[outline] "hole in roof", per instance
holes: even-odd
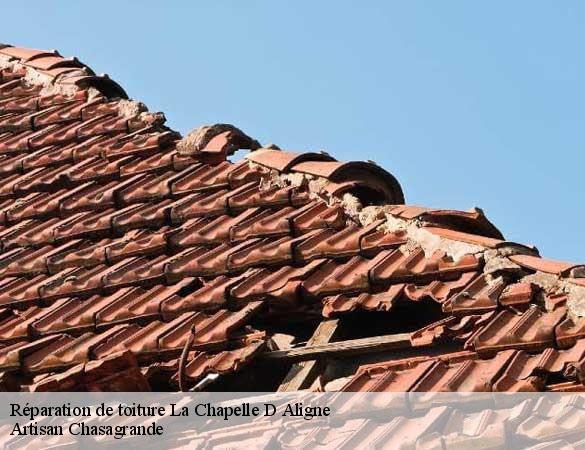
[[[416,331],[431,323],[444,318],[445,316],[441,309],[441,305],[435,302],[428,300],[423,300],[416,302],[405,299],[402,299],[394,305],[390,311],[372,311],[358,310],[346,315],[341,316],[346,332],[344,339],[356,339],[391,334],[408,333]]]

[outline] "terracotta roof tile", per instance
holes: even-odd
[[[434,280],[428,283],[418,284],[414,283],[410,283],[405,286],[404,294],[412,300],[418,301],[426,297],[428,297],[439,303],[445,303],[455,295],[467,287],[478,274],[475,272],[464,272],[459,277],[452,280]]]
[[[259,341],[242,348],[228,351],[223,351],[216,354],[209,354],[202,352],[196,352],[190,357],[185,369],[185,374],[191,382],[196,382],[204,378],[206,374],[214,373],[219,374],[228,373],[232,373],[239,370],[253,359],[255,355],[261,352],[264,342]],[[172,378],[178,381],[178,374]]]
[[[310,203],[300,209],[297,215],[292,218],[292,225],[295,232],[301,233],[316,229],[327,228],[340,229],[345,226],[344,214],[342,209],[339,205],[329,206],[322,202]]]
[[[106,257],[104,245],[110,242],[109,240],[102,240],[95,243],[91,241],[77,240],[71,240],[56,248],[60,250],[46,257],[46,264],[48,272],[52,274],[56,274],[61,271],[67,268],[78,267],[92,267],[106,263]]]
[[[350,312],[360,308],[365,310],[378,311],[390,311],[394,305],[400,298],[404,291],[405,285],[403,284],[392,285],[387,291],[373,294],[367,293],[352,296],[345,294],[341,294],[323,299],[323,316],[330,317],[342,313]]]
[[[246,185],[236,193],[232,193],[228,199],[228,203],[230,210],[235,211],[255,207],[266,207],[275,208],[285,206],[296,206],[293,202],[292,193],[298,188],[290,187],[279,188],[278,186],[273,186],[265,189],[259,188],[254,184]]]
[[[92,392],[115,391],[130,391],[137,392],[151,390],[148,382],[141,372],[137,361],[131,352],[120,352],[100,360],[79,364],[64,372],[48,375],[31,386],[28,390],[36,392],[67,391],[73,390],[78,391],[86,390]]]
[[[491,238],[475,234],[466,233],[450,229],[431,226],[426,226],[425,230],[440,237],[482,246],[492,248],[496,248],[506,242],[502,240]]]
[[[513,255],[509,258],[514,262],[529,269],[560,275],[568,271],[572,268],[578,266],[576,264],[545,259],[538,257],[527,255]]]
[[[0,347],[0,369],[7,371],[19,371],[22,367],[22,362],[25,357],[38,351],[46,348],[58,340],[62,336],[58,335],[54,335],[38,339],[31,342],[23,341],[2,347]]]
[[[250,223],[250,226],[260,220],[261,215],[257,209],[251,208],[235,216],[223,215],[213,218],[199,218],[188,220],[169,237],[169,244],[175,248],[180,249],[200,245],[210,245],[233,241],[237,241],[237,231],[240,224],[246,223]],[[241,240],[258,236],[251,232],[251,229],[242,225],[242,231]]]
[[[525,306],[531,303],[536,292],[536,287],[533,283],[522,282],[510,285],[501,294],[498,300],[499,304],[503,306]]]
[[[402,189],[393,175],[371,162],[339,162],[325,153],[288,152],[265,147],[229,124],[205,126],[183,138],[165,126],[163,117],[128,99],[122,88],[106,76],[98,76],[80,61],[51,52],[0,46],[0,258],[0,385],[34,391],[147,388],[157,369],[170,388],[177,388],[178,359],[195,325],[194,343],[183,375],[191,386],[209,374],[248,370],[248,361],[272,347],[265,345],[266,334],[287,332],[302,340],[318,315],[339,317],[341,329],[354,319],[363,330],[344,330],[350,334],[375,334],[357,311],[364,310],[379,323],[408,325],[404,310],[421,312],[407,340],[416,352],[436,354],[360,368],[346,390],[580,390],[585,322],[572,308],[583,284],[582,266],[541,259],[534,248],[508,242],[479,209],[456,211],[405,205]],[[228,159],[237,149],[251,149],[246,158],[234,163]],[[552,287],[537,281],[544,273],[552,274]],[[467,352],[448,355],[445,344]],[[427,231],[424,243],[414,230],[422,227]]]
[[[202,193],[189,195],[173,203],[171,210],[171,218],[174,223],[181,223],[189,219],[197,217],[213,217],[229,213],[228,206],[228,200],[233,193],[225,189],[208,194]]]
[[[106,181],[112,178],[118,178],[122,165],[131,159],[131,157],[114,158],[110,159],[104,159],[100,157],[92,157],[83,159],[69,169],[65,174],[68,179],[71,183],[80,183],[86,181]]]
[[[260,149],[248,155],[247,159],[255,163],[283,172],[288,172],[294,166],[304,161],[334,161],[333,158],[323,153],[291,152],[285,152],[277,150],[265,149]]]
[[[48,313],[46,309],[35,306],[31,307],[11,315],[0,322],[0,342],[7,343],[11,342],[27,340],[32,337],[29,331],[31,325]]]
[[[226,244],[222,244],[211,249],[200,247],[191,248],[183,251],[172,258],[168,263],[165,269],[166,275],[174,279],[190,276],[199,276],[222,275],[232,271],[238,271],[237,267],[232,267],[230,261],[233,256],[239,251],[255,243],[257,241],[247,241],[232,247]]]
[[[544,390],[548,379],[548,375],[564,376],[568,380],[574,380],[582,370],[585,354],[582,344],[570,350],[556,350],[548,347],[538,354],[532,355],[523,351],[509,350],[499,352],[490,359],[482,359],[472,352],[465,352],[437,357],[420,357],[360,367],[354,377],[343,387],[342,391],[377,391],[394,392],[398,391],[471,392],[507,391],[511,392]]]
[[[506,285],[502,278],[498,278],[494,280],[489,279],[484,275],[476,278],[459,293],[451,298],[444,304],[443,309],[447,312],[455,314],[468,314],[481,313],[496,310],[498,306],[498,300]]]
[[[335,258],[351,256],[357,255],[360,251],[360,244],[361,238],[369,233],[371,229],[354,226],[349,226],[339,231],[328,228],[313,234],[305,239],[295,247],[296,253],[301,260],[306,261],[316,258],[322,258],[326,257]]]
[[[317,271],[308,278],[303,284],[304,289],[313,296],[324,296],[331,295],[335,293],[356,293],[365,292],[370,289],[369,272],[377,260],[370,260],[359,256],[355,256],[345,263],[337,263],[333,261],[327,262]]]
[[[275,271],[271,271],[267,269],[260,269],[250,273],[249,272],[247,277],[243,277],[241,282],[231,288],[230,294],[235,300],[244,301],[266,298],[277,307],[285,307],[300,303],[302,293],[299,288],[307,289],[304,280],[310,280],[312,276],[325,268],[325,260],[316,260],[299,268],[289,266],[285,266]]]
[[[44,275],[39,275],[31,279],[21,278],[4,278],[0,285],[0,304],[2,307],[7,306],[13,306],[16,308],[28,307],[32,305],[40,302],[39,288],[48,278]]]
[[[360,249],[362,254],[369,255],[376,255],[380,249],[393,249],[397,248],[401,245],[407,243],[407,239],[406,232],[400,231],[387,233],[381,230],[377,230],[362,237],[360,241]]]
[[[170,221],[169,219],[172,205],[172,201],[167,199],[157,203],[149,203],[133,205],[123,210],[111,218],[111,226],[112,234],[117,235],[123,234],[130,230],[141,228],[156,228],[161,227]]]
[[[102,334],[86,333],[76,338],[66,335],[58,335],[57,339],[52,342],[47,346],[23,358],[22,363],[23,370],[30,372],[45,372],[68,368],[77,364],[89,361],[93,347],[99,345],[111,335],[118,331],[114,328]]]
[[[542,312],[537,306],[533,306],[521,314],[516,314],[507,310],[503,310],[496,315],[491,322],[481,329],[469,340],[469,346],[473,347],[477,352],[490,354],[498,350],[511,348],[535,351],[553,344],[555,337],[553,331],[567,312],[561,308],[551,312]]]
[[[414,279],[427,279],[431,277],[442,279],[448,279],[465,272],[478,270],[479,264],[479,260],[473,255],[467,255],[455,262],[439,250],[428,258],[422,248],[417,248],[408,254],[399,249],[380,253],[384,257],[378,257],[377,263],[372,269],[370,275],[373,282],[383,283],[400,281]]]
[[[261,266],[291,264],[293,261],[293,249],[296,242],[304,240],[303,237],[295,239],[287,236],[282,238],[272,239],[264,239],[257,241],[250,245],[234,253],[230,257],[229,264],[231,268],[247,268],[262,265]]]
[[[427,346],[449,341],[464,342],[470,338],[476,331],[491,321],[496,312],[488,312],[482,314],[461,316],[463,317],[450,316],[439,320],[411,333],[410,339],[412,346]]]
[[[171,232],[170,229],[161,228],[157,230],[142,229],[130,231],[120,238],[111,241],[105,248],[105,254],[106,260],[110,263],[114,263],[124,258],[142,256],[154,256],[164,254],[167,249],[167,241]],[[149,227],[153,223],[149,221],[148,223]],[[143,225],[145,219],[141,218]]]

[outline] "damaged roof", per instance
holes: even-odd
[[[585,272],[582,265],[543,259],[534,247],[508,242],[481,210],[453,211],[406,205],[402,187],[392,174],[372,162],[339,162],[327,153],[293,152],[263,145],[230,124],[202,126],[184,137],[165,126],[164,116],[128,98],[123,89],[106,75],[98,75],[75,58],[63,58],[59,53],[0,45],[0,276],[0,387],[5,390],[182,390],[207,388],[253,390],[302,389],[360,391],[453,391],[584,390]],[[231,162],[232,155],[239,149],[250,150],[245,159]]]

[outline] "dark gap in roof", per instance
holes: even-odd
[[[343,339],[356,339],[383,335],[405,333],[415,331],[423,327],[444,317],[441,307],[438,303],[431,301],[422,301],[418,302],[408,301],[398,302],[389,312],[375,311],[356,311],[349,315],[343,317],[343,328],[344,334]]]
[[[566,382],[568,378],[572,378],[571,377],[567,377],[563,372],[560,372],[556,373],[552,372],[547,374],[548,373],[546,373],[542,375],[546,377],[546,384],[554,384]]]
[[[152,391],[159,392],[175,392],[177,391],[176,387],[169,383],[170,373],[166,373],[162,371],[148,377],[148,380],[151,387]]]
[[[272,316],[258,315],[249,323],[253,328],[264,331],[270,336],[277,333],[291,335],[295,337],[294,346],[309,340],[322,318],[313,318],[306,320],[304,320],[300,317],[295,318],[291,316],[290,320],[286,320]]]

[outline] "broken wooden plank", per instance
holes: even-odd
[[[282,383],[278,388],[278,392],[286,392],[297,391],[308,387],[314,380],[318,374],[319,370],[319,361],[315,360],[310,360],[293,364],[290,370]],[[339,319],[323,320],[320,324],[319,324],[311,338],[307,343],[308,347],[320,344],[326,344],[331,341],[338,328]]]
[[[263,353],[260,357],[265,360],[297,362],[318,359],[324,357],[335,357],[337,358],[350,356],[358,354],[381,352],[388,350],[405,349],[411,348],[410,333],[402,333],[400,334],[388,335],[350,340],[321,344],[268,352]]]

